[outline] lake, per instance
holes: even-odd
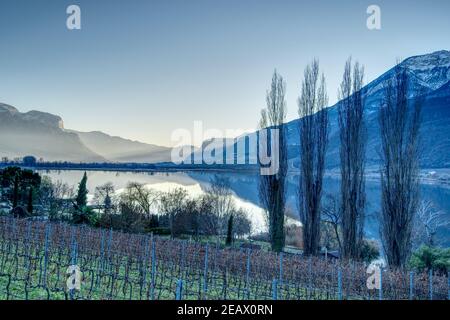
[[[90,199],[93,197],[95,187],[111,181],[119,193],[130,182],[137,182],[145,184],[150,188],[160,191],[168,191],[178,187],[184,188],[193,197],[201,194],[210,187],[210,182],[215,173],[207,172],[153,172],[149,173],[145,172],[88,171],[88,187]],[[223,173],[216,173],[225,176],[230,180],[233,196],[238,206],[246,209],[252,222],[252,232],[255,233],[266,230],[266,227],[263,210],[260,208],[257,189],[258,178],[257,174],[241,173]],[[377,214],[380,210],[380,184],[378,179],[368,179],[366,183],[367,204],[366,209],[367,218],[365,228],[366,237],[370,238],[379,239]],[[421,198],[431,200],[438,210],[443,210],[450,217],[450,187],[434,184],[421,184]],[[62,171],[40,171],[42,175],[48,176],[54,181],[59,180],[76,187],[83,175],[83,171],[64,170]],[[299,177],[294,172],[288,175],[287,194],[287,206],[293,218],[298,220],[297,211],[296,191]],[[324,183],[324,194],[338,195],[341,181],[335,176],[326,176]],[[446,246],[450,246],[450,235],[448,229],[440,229],[437,236]]]

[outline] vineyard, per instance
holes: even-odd
[[[379,289],[368,290],[366,283],[368,276],[365,265],[358,263],[341,263],[320,258],[306,258],[299,255],[281,254],[245,249],[223,249],[218,246],[146,235],[127,234],[107,230],[57,223],[31,221],[0,217],[0,299],[72,299],[76,300],[121,299],[144,300],[173,299],[199,300],[208,299],[283,299],[287,300],[356,299],[449,299],[449,278],[429,273],[424,274],[384,270],[381,274],[381,285]],[[79,267],[81,283],[79,289],[71,287],[75,268],[69,266]]]

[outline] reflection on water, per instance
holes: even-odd
[[[191,197],[196,197],[204,193],[210,186],[211,173],[202,177],[205,179],[196,179],[189,174],[184,172],[166,173],[145,173],[123,172],[97,171],[87,171],[88,181],[87,185],[89,193],[88,198],[92,199],[96,187],[109,182],[113,183],[117,193],[122,192],[129,182],[136,182],[144,184],[150,188],[162,192],[172,191],[176,188],[182,188],[186,190]],[[233,179],[232,183],[233,197],[237,206],[247,211],[252,224],[252,233],[258,233],[266,230],[266,225],[262,209],[258,206],[258,202],[238,195],[235,190],[237,185]],[[53,181],[60,180],[72,186],[77,186],[84,172],[80,171],[49,171],[41,172],[42,175],[50,177]]]
[[[190,195],[195,196],[202,194],[210,185],[213,174],[209,173],[193,172],[158,173],[112,172],[88,171],[88,189],[91,195],[95,192],[95,187],[111,181],[117,190],[123,189],[131,181],[142,183],[156,190],[167,191],[179,187],[186,189]],[[263,213],[260,207],[257,189],[258,179],[257,174],[229,173],[219,173],[229,178],[234,194],[234,198],[239,206],[245,208],[249,213],[253,226],[253,232],[264,230],[265,226]],[[367,203],[366,212],[367,216],[366,223],[366,235],[371,238],[379,238],[377,215],[380,210],[380,188],[379,181],[370,180],[366,182]],[[421,195],[423,199],[431,200],[438,209],[444,211],[450,216],[450,189],[437,185],[421,185]],[[60,180],[74,186],[78,184],[82,177],[83,171],[46,171],[41,174],[49,176],[54,180]],[[296,218],[297,207],[296,194],[299,177],[292,174],[288,176],[287,197],[287,204],[289,212]],[[326,177],[324,183],[324,194],[338,195],[340,184],[340,180],[336,178]],[[437,235],[445,241],[445,245],[450,246],[450,235],[447,230],[441,229]]]

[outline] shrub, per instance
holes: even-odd
[[[119,212],[115,213],[114,212],[104,213],[100,216],[99,221],[99,225],[103,228],[111,228],[115,230],[118,230],[129,233],[141,233],[145,231],[145,227],[146,223],[144,218],[141,213],[137,211],[134,207],[128,204],[122,203],[119,206]]]
[[[294,225],[290,225],[285,227],[285,232],[286,236],[285,241],[286,246],[292,246],[294,247],[303,249],[303,238],[302,227]]]
[[[250,236],[249,235],[249,239],[255,241],[268,242],[269,240],[269,234],[266,232],[259,232],[261,233],[254,234]]]
[[[12,216],[16,218],[25,218],[29,216],[31,216],[30,215],[25,207],[21,206],[16,206],[11,212]]]
[[[377,242],[370,240],[364,239],[360,247],[360,259],[365,262],[368,263],[372,262],[374,260],[379,258],[380,254],[379,248]]]
[[[170,228],[158,227],[154,227],[156,228],[149,228],[145,230],[148,233],[153,233],[155,235],[164,235],[166,236],[171,234]]]
[[[85,206],[78,210],[74,209],[72,213],[72,223],[77,224],[85,224],[95,226],[97,225],[97,219],[95,214],[91,208]]]
[[[415,252],[413,254],[410,260],[409,264],[411,268],[421,272],[432,270],[438,273],[443,274],[447,274],[450,267],[450,248],[444,249],[423,245]]]

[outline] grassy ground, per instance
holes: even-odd
[[[183,279],[181,294],[181,298],[189,300],[210,299],[271,299],[276,295],[280,299],[337,299],[336,293],[308,289],[292,283],[278,283],[276,294],[271,279],[251,278],[246,283],[246,275],[216,272],[212,266],[205,277],[204,268],[183,268],[168,261],[160,261],[156,263],[152,287],[152,267],[150,262],[145,268],[137,260],[130,260],[127,256],[113,258],[111,263],[106,259],[80,254],[78,261],[82,274],[81,291],[74,291],[73,298],[98,300],[99,299],[176,299],[178,279]],[[0,300],[11,299],[71,299],[66,283],[68,276],[65,271],[70,264],[70,248],[49,253],[45,260],[45,252],[39,248],[31,248],[23,244],[16,245],[12,242],[0,241]],[[208,283],[205,287],[205,278]]]

